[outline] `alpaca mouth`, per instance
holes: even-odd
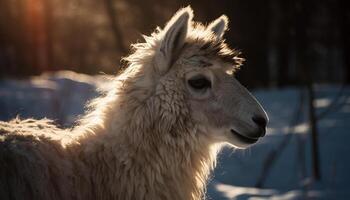
[[[231,129],[231,133],[237,137],[240,141],[248,144],[252,144],[257,142],[258,140],[258,138],[250,137],[243,135],[239,133],[234,130]]]

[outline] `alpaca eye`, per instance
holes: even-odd
[[[199,77],[197,78],[188,80],[188,84],[193,88],[197,90],[208,89],[206,88],[211,88],[211,82],[205,78],[203,77]]]

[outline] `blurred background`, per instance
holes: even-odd
[[[243,51],[242,56],[247,60],[242,68],[237,74],[237,78],[255,94],[270,115],[268,134],[261,142],[247,150],[224,149],[218,163],[218,166],[208,186],[208,199],[350,199],[350,156],[346,156],[350,151],[348,143],[350,124],[350,26],[350,10],[346,0],[259,0],[220,0],[216,1],[202,0],[194,1],[170,0],[0,0],[0,120],[8,120],[17,116],[39,118],[48,117],[65,127],[71,126],[76,118],[83,113],[85,102],[97,95],[96,88],[105,82],[107,76],[116,74],[119,70],[121,57],[128,55],[131,44],[142,40],[141,34],[149,35],[158,26],[163,27],[167,20],[181,7],[191,5],[195,13],[195,21],[208,23],[225,13],[230,19],[229,30],[225,35],[228,45]]]

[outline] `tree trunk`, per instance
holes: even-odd
[[[308,3],[301,0],[295,1],[295,13],[296,19],[295,23],[296,31],[295,29],[296,37],[296,48],[297,56],[298,72],[307,89],[309,98],[308,97],[309,117],[309,124],[311,131],[311,140],[312,166],[313,172],[312,170],[314,180],[320,180],[320,173],[318,145],[318,141],[317,120],[315,116],[315,110],[313,102],[314,102],[315,98],[313,87],[312,65],[309,59],[307,54],[308,42],[307,34],[306,34],[308,26],[311,7]]]
[[[349,39],[350,31],[350,11],[348,8],[348,1],[346,0],[340,0],[339,6],[340,18],[340,30],[341,36],[342,43],[341,41],[342,46],[343,56],[343,60],[345,71],[345,82],[350,85],[350,57],[349,59],[350,53],[350,37]]]
[[[117,49],[123,54],[125,55],[127,52],[127,50],[124,45],[124,39],[122,33],[118,24],[117,18],[117,14],[116,14],[113,2],[113,0],[104,0],[107,12],[107,14],[111,24],[111,28],[112,28],[115,40]]]
[[[52,0],[44,0],[44,11],[45,21],[46,41],[46,46],[47,66],[49,70],[56,70],[54,62],[53,43],[53,32],[54,24],[52,16],[53,9],[52,8]]]

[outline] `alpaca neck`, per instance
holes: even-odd
[[[131,199],[199,199],[203,196],[207,177],[215,161],[216,150],[203,141],[191,141],[198,135],[194,131],[188,132],[186,137],[176,137],[169,133],[154,133],[150,127],[140,124],[140,121],[126,118],[119,120],[110,120],[109,123],[95,128],[102,133],[96,134],[92,137],[87,137],[78,143],[84,146],[84,153],[93,167],[90,174],[97,174],[96,177],[92,177],[92,184],[102,187],[96,190],[98,194],[116,194],[110,198]],[[107,177],[108,186],[98,176]],[[127,112],[131,108],[123,108],[126,110],[118,110],[119,113]],[[106,175],[98,174],[99,171],[108,174]],[[118,177],[110,176],[110,174],[118,174]],[[104,190],[115,191],[113,192],[107,192]],[[101,199],[105,196],[97,196]],[[131,193],[125,193],[126,190]]]
[[[133,138],[125,137],[120,137],[116,138],[110,137],[106,137],[106,141],[96,146],[97,149],[103,149],[103,153],[99,154],[99,159],[94,167],[93,171],[108,170],[112,174],[119,173],[120,179],[112,180],[116,177],[108,176],[108,182],[113,183],[108,186],[110,191],[116,190],[115,185],[121,191],[116,195],[120,195],[121,199],[199,199],[203,196],[208,173],[212,167],[215,157],[213,150],[208,147],[200,147],[199,144],[192,144],[182,141],[178,144],[169,144],[159,141],[153,141],[147,138],[135,142]],[[95,179],[95,185],[102,185],[99,179]],[[130,194],[123,194],[123,191],[128,191],[132,190]],[[109,141],[116,141],[107,145],[105,144]],[[140,135],[145,134],[149,133],[140,133]],[[121,179],[123,184],[120,184]]]
[[[122,199],[200,199],[203,195],[206,179],[215,161],[216,149],[208,144],[204,138],[200,139],[199,134],[193,126],[188,124],[190,120],[182,118],[171,119],[160,116],[161,106],[160,97],[153,97],[147,101],[148,91],[144,90],[131,91],[125,90],[119,97],[105,98],[95,112],[98,121],[90,120],[78,130],[82,133],[77,142],[82,148],[83,154],[90,163],[86,165],[92,175],[90,179],[92,184],[97,187],[95,196],[99,199],[107,199],[111,198]],[[107,194],[112,196],[102,196]]]

